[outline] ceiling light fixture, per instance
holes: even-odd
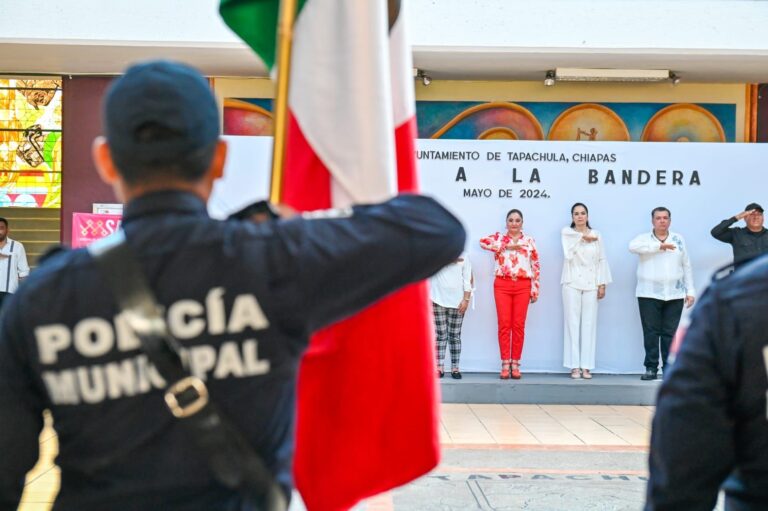
[[[554,71],[554,80],[559,81],[582,82],[659,82],[670,81],[674,84],[679,82],[679,78],[676,74],[669,70],[641,69],[604,69],[582,68],[556,68]],[[547,72],[547,79],[545,79],[545,84],[549,76],[550,72]]]
[[[550,70],[545,73],[547,74],[546,75],[544,81],[544,85],[548,87],[554,86],[556,82],[555,77],[555,72],[554,70]]]
[[[427,75],[423,70],[419,69],[414,69],[414,77],[422,82],[423,86],[429,86],[432,82],[432,80],[431,76]]]

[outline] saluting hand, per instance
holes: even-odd
[[[595,236],[591,234],[585,234],[583,235],[582,236],[582,240],[588,243],[594,242],[598,240],[597,236]]]

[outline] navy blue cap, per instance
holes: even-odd
[[[152,164],[173,163],[181,156],[211,145],[219,138],[219,112],[214,96],[206,79],[196,70],[184,64],[163,60],[158,60],[136,64],[127,69],[124,75],[113,82],[106,95],[104,106],[104,124],[106,137],[118,166],[121,158],[129,158],[133,162]],[[148,140],[140,135],[141,128],[152,124],[166,129],[175,136]]]
[[[752,202],[745,207],[745,211],[757,210],[761,213],[765,212],[764,211],[762,207],[758,203]]]

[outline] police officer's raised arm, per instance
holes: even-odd
[[[22,494],[26,474],[38,461],[39,435],[43,425],[42,414],[43,406],[39,388],[34,382],[28,358],[28,353],[17,337],[21,332],[20,322],[19,301],[14,297],[4,303],[5,310],[0,320],[0,509],[16,509]]]
[[[711,236],[720,241],[727,243],[733,243],[733,233],[734,229],[730,227],[739,220],[736,215],[724,220],[711,229]]]
[[[300,291],[298,298],[304,301],[297,305],[297,314],[302,314],[307,328],[312,331],[360,310],[374,301],[402,286],[428,277],[459,256],[464,247],[465,233],[459,221],[433,199],[416,195],[402,195],[380,204],[354,207],[351,215],[340,218],[311,220],[297,219],[280,223],[276,232],[284,241],[285,256],[292,258]]]
[[[704,510],[711,511],[715,506],[720,485],[728,475],[734,463],[733,422],[729,414],[730,403],[726,382],[719,367],[727,358],[721,352],[724,345],[718,341],[723,338],[722,316],[716,301],[716,293],[709,289],[692,315],[692,322],[669,374],[665,376],[659,395],[651,440],[650,467],[646,511],[684,510],[689,511]]]

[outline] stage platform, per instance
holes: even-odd
[[[573,380],[568,373],[559,374],[547,373],[524,373],[521,380],[500,380],[497,373],[463,373],[463,380],[453,380],[447,371],[444,378],[440,380],[442,393],[442,402],[447,403],[545,404],[618,405],[654,405],[657,393],[661,380],[641,381],[639,374],[623,375],[595,374],[591,380]]]

